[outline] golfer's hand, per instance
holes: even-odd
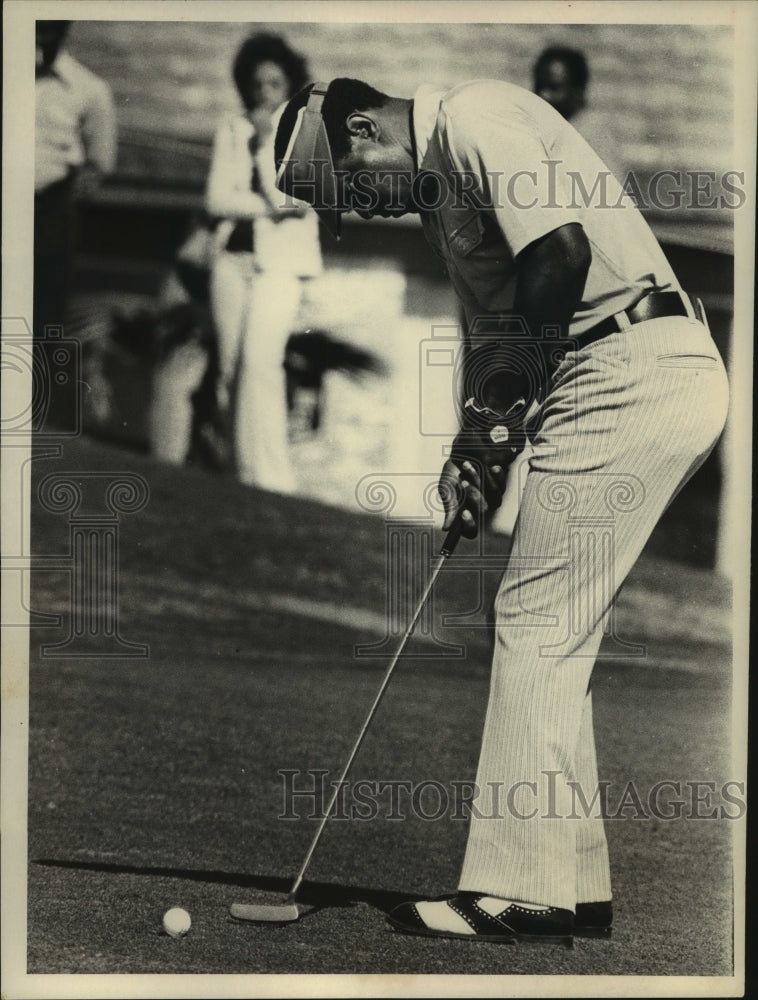
[[[448,459],[443,467],[438,489],[445,509],[443,530],[448,531],[452,526],[457,513],[461,512],[461,534],[467,538],[474,538],[478,534],[479,526],[486,511],[497,508],[500,504],[505,487],[506,474],[501,466],[495,466],[487,473],[487,480],[491,485],[487,492],[490,499],[486,499],[481,480],[481,474],[467,461],[460,467]],[[498,486],[491,486],[497,482]]]
[[[463,448],[460,434],[454,443],[452,456],[444,463],[438,488],[445,512],[443,530],[447,531],[451,527],[457,513],[461,511],[462,535],[470,539],[476,536],[485,513],[500,508],[507,481],[507,471],[520,449],[493,447],[481,440],[476,448],[469,440]]]

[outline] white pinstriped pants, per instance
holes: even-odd
[[[611,618],[612,598],[636,561],[663,511],[713,448],[727,419],[728,391],[724,367],[706,327],[685,317],[669,317],[640,324],[570,353],[556,370],[535,438],[509,562],[496,599],[496,639],[490,690],[477,776],[479,795],[472,817],[459,888],[515,900],[574,909],[576,903],[611,899],[608,853],[598,799],[588,811],[576,791],[590,804],[598,784],[593,731],[590,679],[600,642]]]

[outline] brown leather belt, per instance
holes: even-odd
[[[681,294],[675,291],[649,293],[634,306],[624,311],[631,326],[650,320],[670,316],[688,316],[688,311]],[[584,346],[614,333],[623,332],[623,329],[613,314],[576,338],[580,346]]]

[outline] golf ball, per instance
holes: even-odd
[[[189,913],[181,907],[175,907],[168,910],[163,917],[163,928],[166,933],[175,939],[183,936],[190,930],[191,924],[191,919]]]

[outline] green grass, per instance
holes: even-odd
[[[378,687],[387,659],[354,657],[355,644],[379,641],[377,622],[386,601],[384,526],[381,519],[262,493],[193,469],[167,469],[142,457],[82,439],[66,445],[63,459],[36,461],[36,481],[51,471],[136,470],[150,485],[150,503],[120,522],[120,628],[123,638],[150,646],[147,659],[57,659],[38,656],[39,644],[63,638],[66,628],[33,629],[30,674],[28,971],[48,973],[376,973],[526,975],[727,975],[731,973],[731,837],[735,824],[725,821],[609,820],[617,925],[612,941],[577,941],[575,948],[493,946],[407,938],[390,933],[383,912],[407,895],[436,894],[454,888],[467,832],[461,820],[331,821],[315,854],[300,898],[314,908],[295,925],[241,926],[226,917],[230,902],[282,898],[301,862],[313,832],[313,820],[283,820],[280,768],[340,770]],[[631,778],[644,790],[660,779],[726,781],[730,776],[731,671],[727,586],[712,575],[648,554],[644,555],[624,587],[618,610],[618,635],[648,647],[643,660],[600,659],[593,678],[600,773],[619,793]],[[481,612],[467,628],[439,628],[444,640],[466,644],[465,658],[409,658],[401,663],[355,765],[353,779],[432,779],[447,788],[474,775],[488,686],[489,638]],[[435,597],[435,618],[476,606],[469,573],[445,572]],[[67,519],[34,506],[33,547],[37,555],[66,552]],[[61,572],[34,575],[33,609],[67,611],[68,582]],[[177,942],[160,933],[161,915],[174,904],[186,907],[194,919],[190,935]],[[485,607],[495,587],[494,574],[484,588]],[[415,653],[429,653],[431,644],[416,641]]]

